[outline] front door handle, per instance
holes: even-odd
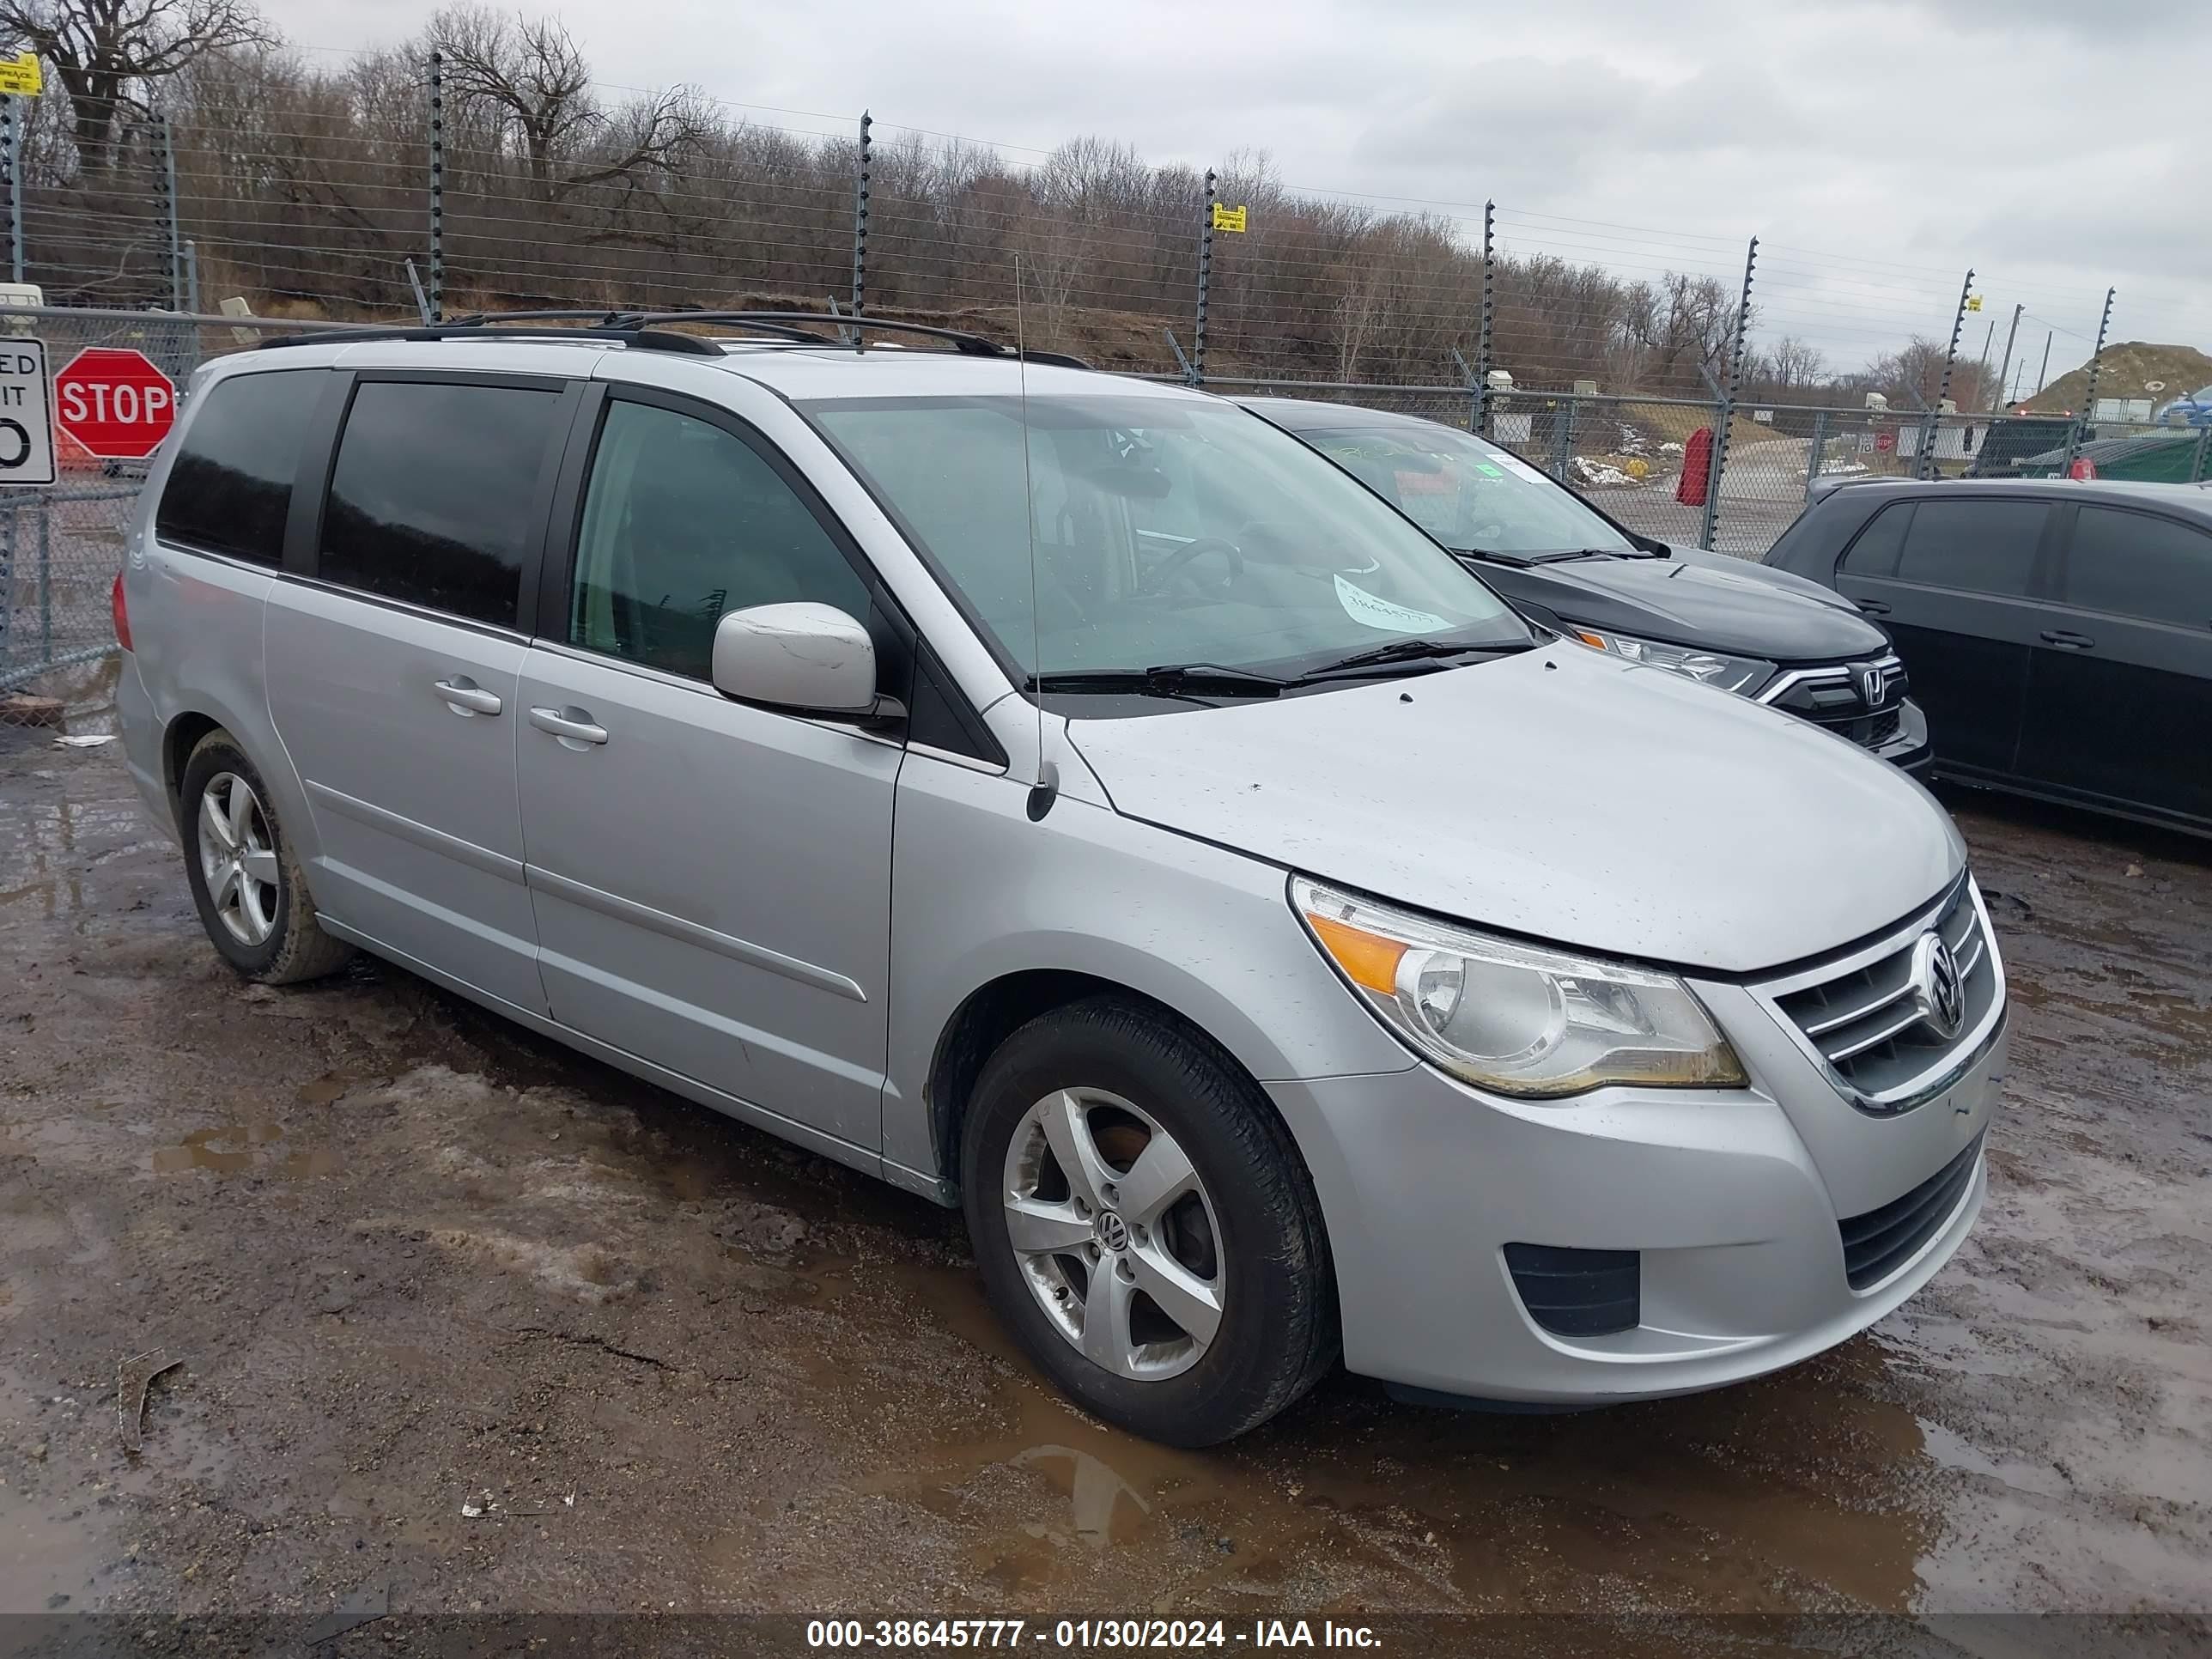
[[[1857,607],[1863,613],[1881,616],[1890,615],[1892,608],[1887,603],[1877,600],[1862,599],[1856,601]]]
[[[478,686],[465,674],[434,682],[434,688],[453,712],[465,717],[500,714],[503,706],[501,699],[495,694]]]
[[[2096,643],[2093,638],[2074,632],[2064,630],[2043,631],[2039,636],[2044,642],[2061,648],[2080,650],[2093,648]]]
[[[561,739],[566,746],[599,745],[607,743],[609,734],[604,727],[593,722],[586,711],[576,708],[559,709],[533,705],[528,713],[531,725]]]

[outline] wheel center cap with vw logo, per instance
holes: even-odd
[[[1964,1023],[1965,994],[1961,973],[1949,946],[1939,933],[1930,930],[1916,941],[1911,961],[1911,982],[1917,1012],[1923,1023],[1946,1041],[1957,1036]]]
[[[1097,1242],[1103,1249],[1116,1254],[1125,1251],[1130,1242],[1130,1233],[1127,1224],[1116,1212],[1108,1210],[1100,1212],[1094,1224],[1094,1230]]]

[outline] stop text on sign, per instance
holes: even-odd
[[[129,425],[167,421],[173,410],[173,392],[165,385],[147,386],[69,383],[60,387],[63,416],[71,425],[112,422]]]

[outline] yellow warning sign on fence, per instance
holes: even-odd
[[[1970,312],[1980,312],[1983,308],[1983,296],[1979,295],[1972,295],[1966,302],[1966,309]]]
[[[42,78],[40,62],[36,52],[26,52],[13,58],[0,58],[0,94],[38,96],[42,89]]]
[[[1242,234],[1247,231],[1248,208],[1244,205],[1231,207],[1217,203],[1212,207],[1212,227],[1215,231]]]

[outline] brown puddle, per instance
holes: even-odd
[[[199,1169],[221,1173],[237,1173],[255,1168],[289,1177],[321,1176],[337,1173],[342,1166],[335,1150],[319,1146],[301,1147],[278,1159],[260,1151],[284,1139],[283,1127],[271,1122],[204,1128],[187,1134],[179,1146],[155,1150],[151,1164],[155,1174],[174,1174]]]
[[[1786,1611],[1844,1598],[1858,1607],[1904,1610],[1919,1589],[1916,1566],[1941,1529],[1926,1506],[1937,1468],[1911,1412],[1837,1386],[1884,1363],[1878,1346],[1863,1339],[1830,1361],[1719,1394],[1584,1413],[1539,1416],[1440,1412],[1399,1405],[1341,1377],[1280,1423],[1229,1448],[1186,1452],[1108,1429],[1063,1403],[1001,1330],[967,1267],[900,1261],[828,1261],[800,1271],[797,1288],[857,1327],[858,1348],[829,1343],[804,1359],[812,1393],[833,1415],[892,1430],[859,1491],[917,1507],[960,1531],[971,1570],[1005,1590],[1045,1595],[1088,1592],[1114,1561],[1135,1572],[1157,1556],[1173,1562],[1174,1603],[1265,1607],[1318,1569],[1358,1584],[1392,1581],[1430,1606],[1504,1611],[1585,1607],[1594,1577],[1634,1587],[1637,1599],[1653,1607]],[[994,1360],[990,1407],[1005,1428],[977,1439],[933,1432],[909,1376],[889,1382],[869,1363],[900,1340],[885,1324],[934,1325]]]

